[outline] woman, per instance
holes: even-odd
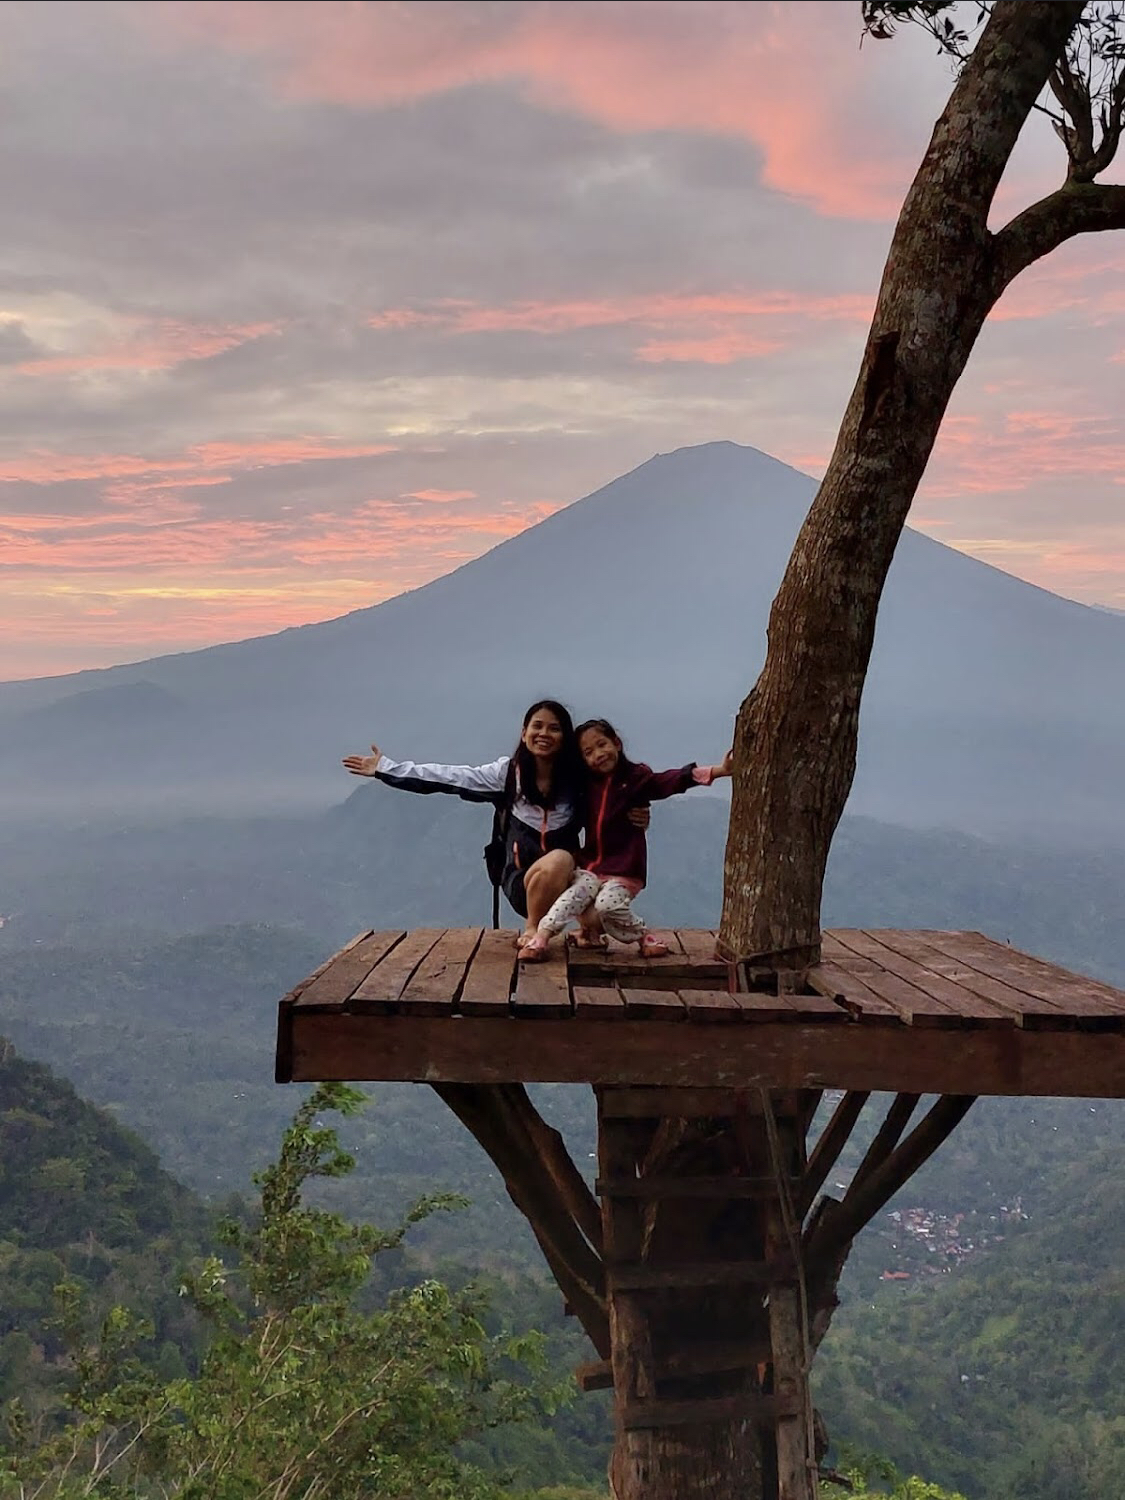
[[[540,700],[528,708],[514,753],[479,767],[391,761],[373,744],[370,756],[350,755],[341,762],[351,774],[373,777],[400,789],[422,793],[447,792],[471,801],[488,802],[499,808],[504,835],[504,865],[499,884],[511,906],[527,923],[519,941],[520,949],[535,936],[540,921],[572,880],[585,808],[585,769],[578,750],[572,720],[565,706],[553,700]]]

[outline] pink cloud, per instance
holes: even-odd
[[[874,297],[866,294],[803,293],[789,290],[759,291],[733,290],[714,293],[659,293],[615,300],[591,299],[562,301],[528,300],[496,306],[451,299],[413,308],[387,308],[369,316],[368,325],[379,330],[426,326],[457,334],[518,331],[550,335],[591,328],[636,325],[664,327],[724,322],[735,317],[780,320],[838,321],[866,326],[874,309]]]
[[[936,444],[930,472],[920,492],[926,497],[1020,492],[1045,479],[1067,480],[1084,479],[1113,480],[1125,470],[1125,421],[1115,417],[1034,409],[1010,412],[992,422],[978,414],[955,414],[947,417]]]
[[[515,86],[536,105],[580,113],[617,132],[686,131],[744,139],[761,151],[763,182],[832,216],[884,219],[896,213],[948,82],[934,61],[934,102],[901,88],[902,49],[869,47],[859,54],[860,20],[853,6],[742,4],[732,0],[674,0],[646,8],[641,22],[635,6],[618,0],[560,5],[509,2],[501,7],[446,3],[357,5],[345,0],[291,0],[281,7],[240,0],[219,5],[182,2],[132,8],[132,18],[168,43],[216,47],[260,58],[285,95],[359,108],[386,108],[427,95],[484,84]],[[906,129],[887,130],[886,99],[896,91],[919,122],[915,140]]]
[[[784,347],[783,343],[731,332],[716,334],[702,338],[652,340],[640,346],[637,351],[637,359],[647,363],[682,362],[726,365],[742,360],[766,356]]]
[[[476,498],[476,492],[472,490],[423,489],[409,492],[408,498],[412,498],[438,504],[451,504]]]
[[[270,439],[255,442],[213,441],[196,445],[175,456],[151,457],[133,454],[66,454],[34,449],[0,462],[0,482],[58,483],[66,481],[121,478],[131,476],[187,476],[183,479],[160,478],[161,487],[225,482],[227,475],[205,478],[207,470],[222,469],[247,470],[334,459],[377,456],[396,451],[395,444],[348,444],[329,439],[312,438]]]
[[[216,327],[204,327],[165,320],[151,328],[136,332],[118,342],[83,352],[51,355],[19,364],[16,368],[20,374],[33,376],[81,374],[111,370],[163,371],[190,361],[205,360],[232,348],[277,332],[281,326],[273,322]]]
[[[504,305],[487,305],[454,298],[420,306],[383,309],[366,319],[374,330],[432,329],[456,336],[515,332],[549,336],[596,328],[637,328],[663,335],[644,339],[635,349],[636,358],[643,363],[688,362],[722,365],[770,355],[796,339],[805,326],[836,322],[864,328],[870,320],[875,300],[868,294],[733,290],[715,293],[659,293],[624,299],[526,300]]]

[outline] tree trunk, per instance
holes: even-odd
[[[610,1467],[610,1483],[615,1500],[753,1500],[764,1493],[756,1430],[750,1422],[728,1421],[703,1425],[670,1427],[619,1434]]]
[[[779,967],[800,967],[818,957],[821,891],[829,847],[853,781],[861,695],[873,641],[878,605],[891,560],[953,389],[1006,278],[986,221],[994,194],[1017,137],[1083,7],[1082,3],[1000,0],[941,115],[896,227],[861,368],[825,477],[801,531],[771,612],[766,663],[737,717],[732,815],[726,852],[721,941],[731,959],[765,955]]]

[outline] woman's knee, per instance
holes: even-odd
[[[527,871],[525,877],[525,885],[530,891],[549,886],[561,891],[570,883],[575,869],[575,862],[573,856],[565,850],[554,850],[540,857]]]

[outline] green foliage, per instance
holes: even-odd
[[[542,1381],[531,1390],[521,1374],[543,1364],[538,1338],[490,1337],[484,1330],[480,1295],[470,1286],[456,1292],[433,1280],[394,1293],[372,1310],[358,1305],[375,1256],[400,1244],[407,1227],[446,1203],[422,1201],[389,1233],[304,1203],[303,1190],[313,1179],[346,1175],[352,1164],[321,1112],[353,1112],[362,1097],[340,1085],[324,1085],[297,1110],[275,1163],[259,1175],[260,1211],[250,1226],[228,1221],[223,1232],[231,1257],[211,1257],[181,1287],[212,1333],[198,1374],[165,1381],[135,1355],[149,1328],[119,1306],[108,1312],[93,1343],[81,1342],[79,1288],[63,1286],[61,1322],[74,1344],[75,1376],[69,1398],[72,1420],[59,1434],[38,1441],[17,1406],[9,1405],[9,1451],[0,1461],[0,1496],[12,1500],[159,1495],[186,1500],[450,1500],[482,1500],[500,1493],[497,1481],[463,1460],[457,1449],[468,1438],[544,1412],[559,1395]]]
[[[148,1353],[171,1374],[183,1373],[196,1341],[196,1321],[190,1307],[174,1293],[174,1280],[180,1262],[208,1247],[211,1217],[200,1202],[164,1172],[152,1150],[40,1065],[19,1058],[9,1045],[0,1041],[0,1403],[19,1392],[26,1420],[39,1424],[55,1405],[68,1358],[55,1314],[55,1288],[62,1282],[75,1288],[99,1316],[124,1298],[149,1327]]]

